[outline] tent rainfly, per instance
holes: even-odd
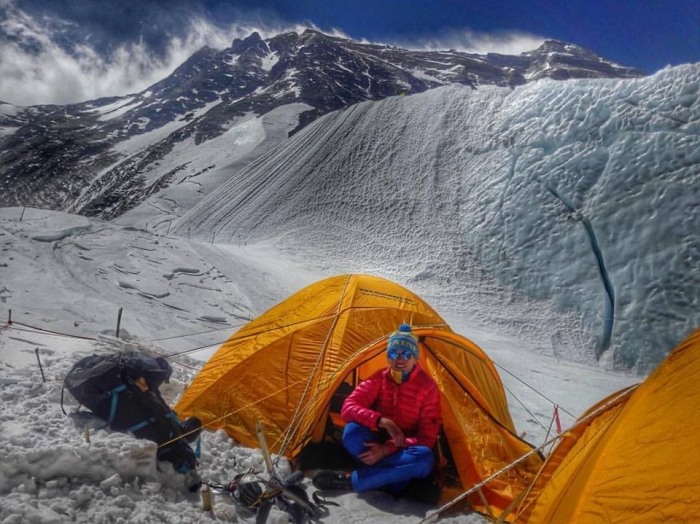
[[[304,288],[236,332],[210,359],[187,389],[175,409],[182,417],[198,416],[208,429],[222,429],[245,446],[257,447],[256,422],[262,421],[271,452],[293,458],[310,442],[319,442],[328,437],[329,422],[337,421],[331,401],[387,364],[385,352],[387,338],[403,322],[410,323],[419,337],[421,366],[436,380],[442,395],[443,430],[456,473],[454,486],[443,488],[443,501],[455,496],[531,451],[532,447],[517,436],[508,408],[501,380],[492,362],[478,346],[453,331],[433,309],[416,295],[396,284],[381,278],[365,275],[345,275],[326,279]],[[534,455],[484,487],[469,500],[472,507],[485,513],[499,514],[530,484],[542,463],[540,455]]]
[[[700,401],[700,330],[696,330],[672,352],[643,383],[612,395],[591,408],[580,418],[581,422],[568,431],[551,454],[519,511],[515,522],[531,524],[567,523],[572,524],[660,524],[700,522],[700,417],[697,412]]]

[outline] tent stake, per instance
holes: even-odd
[[[212,511],[212,496],[211,491],[208,484],[203,483],[200,491],[202,500],[202,509],[205,511]]]
[[[120,307],[118,313],[117,325],[116,330],[116,338],[119,338],[120,327],[123,309],[124,308]]]
[[[40,360],[39,353],[39,349],[37,346],[35,349],[35,352],[38,364],[41,372],[42,378],[44,383],[46,383],[46,380],[42,365]]]

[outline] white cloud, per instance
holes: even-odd
[[[256,27],[250,24],[238,24],[222,29],[201,19],[193,19],[182,35],[171,37],[164,58],[159,58],[141,42],[122,45],[108,57],[101,56],[88,45],[76,45],[71,54],[55,43],[48,25],[10,6],[7,18],[0,23],[0,30],[11,37],[0,49],[0,100],[17,105],[56,104],[74,103],[109,96],[123,95],[141,91],[170,74],[178,66],[204,45],[217,49],[228,48],[234,38],[243,38],[256,30],[265,38],[284,31],[303,30],[305,26]],[[8,7],[8,3],[2,1],[3,7]],[[31,51],[26,47],[29,42]]]
[[[398,40],[391,43],[409,49],[432,50],[442,50],[453,49],[469,53],[479,54],[496,53],[508,55],[516,55],[536,49],[545,41],[545,37],[523,32],[507,32],[489,33],[479,32],[468,29],[447,32],[437,35],[411,40]]]
[[[169,75],[178,66],[204,45],[217,49],[229,47],[234,38],[243,38],[257,30],[264,39],[288,31],[301,32],[308,28],[321,30],[309,21],[299,24],[290,24],[272,17],[273,23],[242,14],[237,18],[242,21],[225,28],[218,27],[201,18],[193,19],[181,35],[171,35],[165,54],[160,58],[142,42],[123,44],[109,56],[102,56],[87,44],[76,45],[70,53],[57,44],[54,38],[54,29],[60,21],[35,18],[16,8],[10,0],[0,0],[0,5],[7,15],[0,23],[0,33],[9,36],[0,48],[0,100],[17,105],[58,104],[76,103],[103,97],[124,95],[139,92]],[[534,49],[543,42],[544,38],[524,33],[489,34],[463,30],[416,40],[384,42],[411,49],[440,50],[451,49],[480,54],[491,52],[515,54]],[[350,38],[342,29],[334,28],[322,32],[339,37]]]

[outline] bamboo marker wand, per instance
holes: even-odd
[[[272,462],[271,458],[264,433],[261,421],[256,421],[256,431],[263,455],[268,473],[268,474],[273,475],[274,471]]]

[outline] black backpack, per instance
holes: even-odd
[[[197,463],[196,456],[187,443],[195,441],[199,433],[190,431],[201,428],[201,423],[195,418],[189,419],[184,423],[179,420],[176,413],[169,407],[160,394],[159,387],[170,379],[172,369],[166,358],[154,357],[135,351],[128,351],[109,355],[93,355],[82,359],[75,364],[64,379],[64,385],[76,400],[105,422],[99,429],[107,427],[117,431],[133,433],[137,438],[147,439],[158,444],[169,443],[159,447],[158,460],[170,461],[178,472],[184,473],[195,468]],[[141,378],[145,379],[149,389],[145,392],[135,383]],[[185,433],[184,438],[169,442]]]

